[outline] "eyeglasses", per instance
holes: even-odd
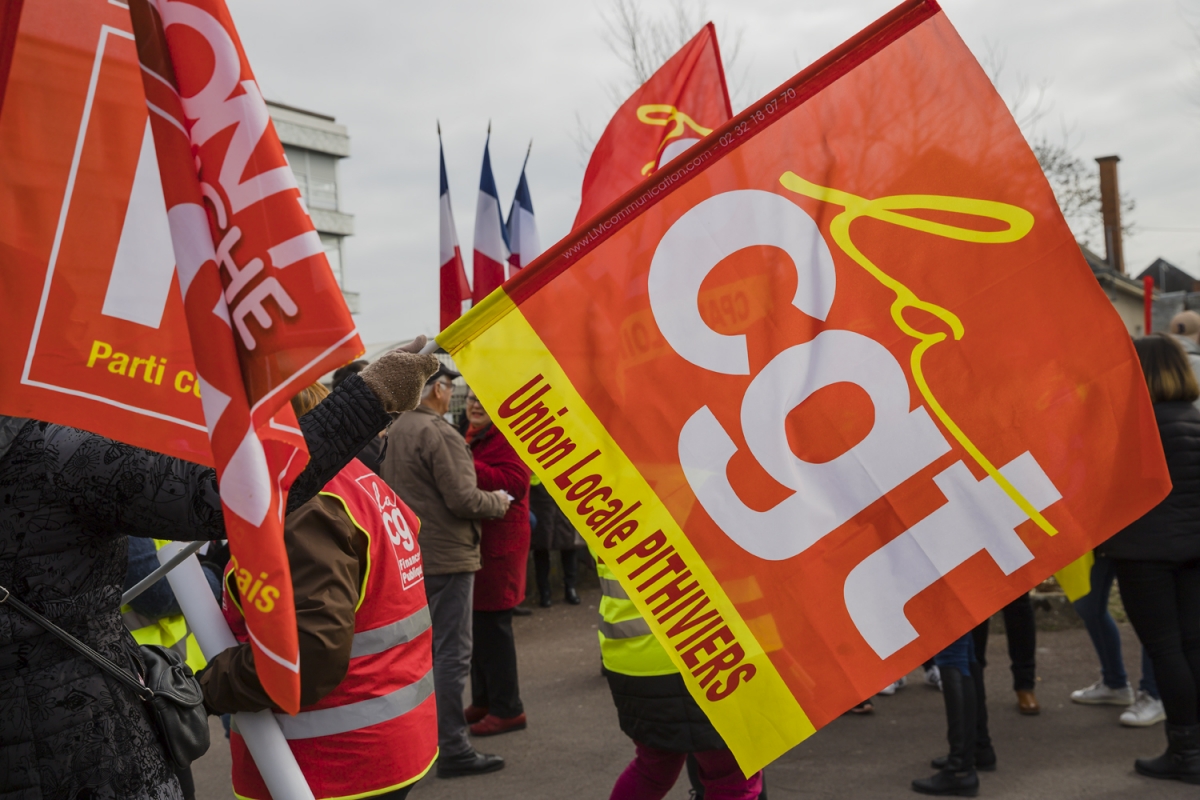
[[[478,398],[474,394],[469,394],[466,398],[466,404],[482,405]]]

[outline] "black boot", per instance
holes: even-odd
[[[578,605],[582,602],[575,588],[578,572],[576,550],[572,549],[565,549],[560,552],[564,580],[565,600],[568,604]]]
[[[943,683],[943,695],[947,718],[947,734],[950,750],[945,767],[929,778],[914,780],[911,787],[918,793],[941,796],[977,796],[980,787],[975,767],[976,729],[976,693],[974,681],[968,676],[963,676],[956,667],[947,666],[940,669]]]
[[[1169,746],[1163,755],[1154,759],[1136,759],[1135,770],[1140,774],[1148,777],[1179,780],[1192,784],[1200,784],[1200,725],[1177,725],[1167,722],[1166,729]]]
[[[974,661],[971,665],[976,698],[976,729],[975,766],[978,771],[995,771],[997,759],[990,737],[983,671],[983,666]],[[946,768],[950,756],[942,756],[931,761],[932,768],[940,770]]]
[[[996,754],[990,737],[983,670],[983,666],[977,662],[972,662],[971,667],[976,700],[976,729],[975,752],[975,766],[977,770],[988,771],[995,771],[997,762]]]

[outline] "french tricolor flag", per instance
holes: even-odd
[[[464,313],[471,306],[471,292],[462,258],[453,217],[439,123],[438,127],[440,171],[440,329],[444,330]]]
[[[507,222],[508,241],[511,247],[509,277],[530,263],[541,253],[541,249],[531,197],[526,177],[526,167],[529,156],[528,150]]]
[[[490,123],[485,146],[475,224],[473,268],[473,299],[476,304],[501,285],[506,277],[505,267],[508,261],[509,249],[506,230],[490,161]]]

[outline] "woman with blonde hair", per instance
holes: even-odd
[[[1180,345],[1167,335],[1157,334],[1136,339],[1134,343],[1152,401],[1172,486],[1167,498],[1096,550],[1113,561],[1126,613],[1150,657],[1166,715],[1167,751],[1156,759],[1136,759],[1135,768],[1142,775],[1200,784],[1200,411],[1193,404],[1200,395],[1200,387]]]
[[[294,412],[298,418],[303,416],[313,409],[330,394],[330,390],[321,383],[314,383],[301,390],[298,394],[294,396],[291,402]]]

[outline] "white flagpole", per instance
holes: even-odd
[[[278,724],[270,709],[257,712],[239,712],[234,717],[239,733],[243,738],[274,800],[315,800],[313,795]],[[189,625],[206,659],[211,659],[237,643],[214,597],[199,562],[193,554],[167,573],[167,578]],[[187,543],[171,542],[158,549],[159,562],[165,564],[187,547]]]

